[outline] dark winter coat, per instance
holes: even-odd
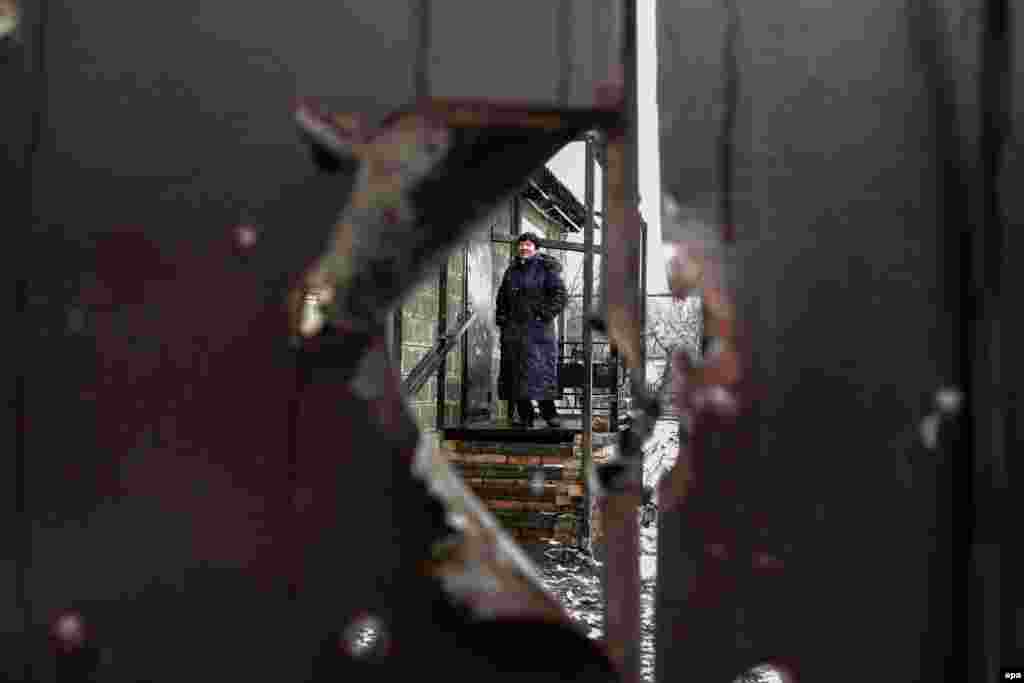
[[[546,254],[537,254],[524,262],[516,256],[505,272],[498,292],[496,306],[496,321],[501,333],[501,359],[498,386],[498,396],[500,400],[559,399],[557,375],[558,356],[554,320],[564,309],[568,300],[567,290],[561,276],[562,266],[556,259]]]

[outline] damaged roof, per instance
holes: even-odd
[[[550,220],[561,225],[564,232],[580,232],[586,224],[586,209],[576,198],[547,167],[543,166],[532,175],[520,194],[521,199],[528,202],[538,211]]]

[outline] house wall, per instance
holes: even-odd
[[[12,272],[18,272],[18,327],[19,420],[13,464],[0,466],[0,483],[14,482],[0,499],[18,508],[4,523],[7,556],[0,560],[0,664],[2,678],[59,681],[46,632],[57,609],[81,609],[102,657],[97,679],[119,681],[190,679],[267,678],[313,680],[320,645],[365,610],[382,615],[404,656],[383,661],[388,674],[407,678],[414,663],[441,656],[458,670],[468,657],[432,625],[433,588],[408,575],[435,534],[424,489],[408,475],[409,434],[382,429],[380,413],[325,366],[301,384],[281,311],[285,290],[319,253],[353,180],[350,173],[320,174],[295,129],[292,111],[296,97],[320,98],[328,109],[383,115],[425,94],[484,97],[488,85],[516,83],[507,93],[543,105],[591,102],[606,72],[570,68],[593,52],[617,53],[610,41],[574,41],[561,66],[540,49],[524,71],[521,45],[499,50],[472,45],[479,36],[520,37],[536,26],[536,14],[491,3],[506,31],[464,35],[466,3],[297,3],[294,7],[246,2],[85,3],[58,1],[28,4],[26,67],[4,52],[0,70],[20,96],[2,99],[0,122],[10,125],[18,152],[31,152],[31,169],[20,167],[9,198]],[[435,336],[436,295],[427,284],[406,304],[401,367],[407,370]],[[357,678],[359,663],[339,662],[331,680]],[[247,247],[234,237],[242,226],[254,228],[259,240]],[[595,12],[591,20],[560,24],[588,32],[606,16]],[[354,563],[344,548],[357,548],[371,561]],[[424,401],[417,421],[428,426],[433,417]],[[541,86],[536,74],[560,74]],[[417,399],[435,396],[431,385]]]
[[[436,274],[417,288],[402,306],[401,355],[402,360],[401,367],[403,379],[430,350],[435,344],[437,339],[439,290],[439,278]],[[435,431],[437,408],[436,396],[437,386],[437,377],[435,373],[414,396],[409,397],[409,404],[418,426],[422,432]]]
[[[440,294],[439,272],[416,288],[402,306],[401,355],[402,360],[401,371],[404,379],[415,366],[436,344],[438,337]],[[444,419],[446,424],[454,424],[460,420],[461,377],[463,349],[460,345],[448,354],[445,369],[445,384]],[[447,265],[447,326],[451,327],[464,307],[464,295],[463,291],[465,264],[464,250],[458,249],[449,259]],[[418,426],[423,433],[436,432],[437,404],[437,376],[435,373],[409,401]]]

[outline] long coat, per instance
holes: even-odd
[[[505,272],[498,292],[496,304],[496,322],[501,332],[501,357],[497,396],[502,400],[559,399],[557,375],[558,356],[554,320],[564,309],[568,300],[567,291],[561,275],[562,265],[548,254],[538,254],[526,260],[515,257]]]

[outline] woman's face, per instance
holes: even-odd
[[[526,240],[518,243],[519,256],[525,258],[531,258],[536,252],[536,246],[532,241]]]

